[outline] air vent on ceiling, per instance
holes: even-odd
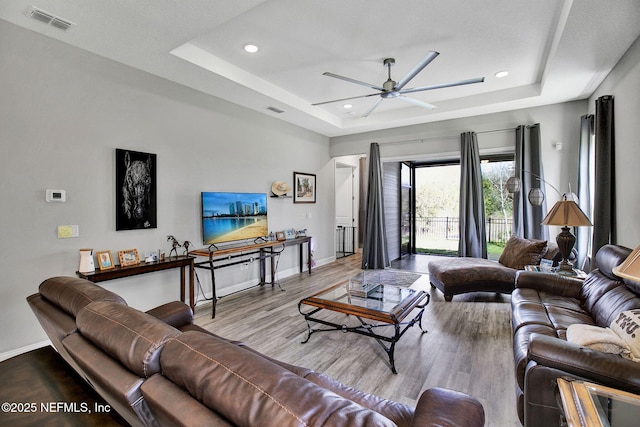
[[[63,30],[65,31],[69,29],[74,24],[69,21],[56,16],[50,13],[37,8],[32,6],[29,11],[29,15],[33,18],[37,20]]]
[[[267,109],[273,112],[280,114],[286,112],[283,110],[273,106],[268,106]]]

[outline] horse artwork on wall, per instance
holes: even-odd
[[[156,155],[128,150],[116,149],[116,230],[125,230],[157,228],[156,181]]]

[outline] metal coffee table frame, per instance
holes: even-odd
[[[308,342],[312,334],[316,332],[333,331],[352,332],[374,338],[382,347],[388,355],[390,367],[393,373],[397,374],[394,357],[395,345],[409,328],[418,323],[420,330],[424,333],[428,332],[422,327],[422,318],[424,311],[430,300],[430,295],[423,291],[409,288],[403,288],[408,294],[390,310],[383,311],[351,304],[353,300],[361,302],[366,298],[348,295],[348,281],[343,281],[311,296],[301,300],[298,305],[298,310],[305,318],[308,330],[308,334],[303,344]],[[353,316],[357,318],[361,325],[349,326],[313,316],[323,310],[327,310]],[[344,297],[348,302],[342,302],[335,299],[326,299],[321,297],[339,289],[344,287]],[[394,333],[391,337],[376,333],[375,329],[382,327],[394,327]],[[408,322],[402,322],[415,309],[419,310]],[[311,322],[328,326],[328,328],[312,328]],[[302,305],[317,307],[308,312],[303,311]],[[398,288],[402,287],[390,285],[380,285],[385,287]],[[369,323],[365,319],[376,323]]]

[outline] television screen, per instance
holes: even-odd
[[[202,192],[201,196],[202,206],[202,218],[203,240],[206,245],[248,239],[254,239],[268,235],[267,210],[267,193],[206,192]]]

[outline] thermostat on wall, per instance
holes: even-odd
[[[65,202],[66,200],[66,194],[65,190],[46,189],[46,201],[49,202]]]

